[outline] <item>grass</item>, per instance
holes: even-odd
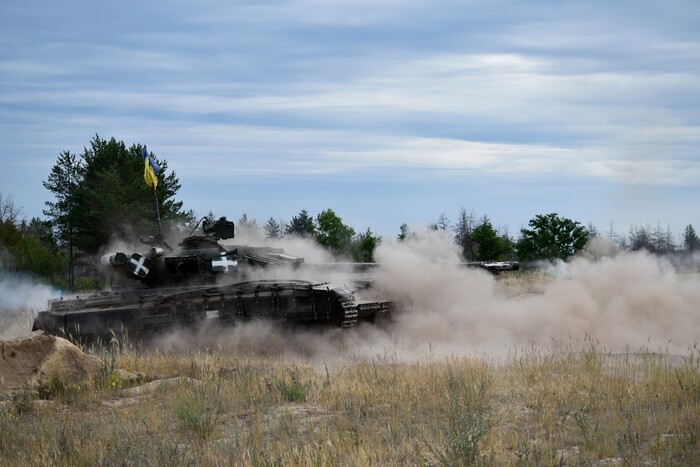
[[[389,357],[363,358],[328,365],[270,357],[232,355],[219,352],[168,353],[105,350],[105,372],[80,391],[55,391],[48,401],[30,401],[25,393],[16,394],[0,407],[0,463],[4,465],[140,465],[144,464],[227,465],[567,465],[639,464],[692,465],[700,463],[700,351],[694,347],[682,361],[672,362],[660,354],[609,355],[593,346],[582,352],[541,353],[536,351],[514,354],[498,364],[479,358],[454,357],[442,360],[427,359],[408,363]],[[122,382],[113,386],[112,357],[120,368],[160,375],[169,384],[147,385],[136,391]]]

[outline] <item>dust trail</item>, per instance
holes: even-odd
[[[409,349],[416,349],[429,344],[442,352],[497,352],[521,346],[583,345],[587,335],[605,349],[616,350],[643,348],[684,353],[700,338],[700,277],[678,274],[668,261],[645,253],[619,253],[601,251],[600,245],[568,263],[559,263],[554,271],[556,276],[544,286],[543,293],[514,298],[498,293],[496,280],[486,272],[461,269],[454,264],[458,258],[456,249],[441,237],[427,233],[417,239],[380,246],[377,256],[384,267],[378,282],[386,291],[407,298],[407,310],[398,317],[394,333],[402,338]]]
[[[516,278],[534,278],[525,288],[536,293],[514,294],[503,293],[503,283],[486,271],[460,267],[459,250],[443,234],[427,231],[403,242],[384,242],[375,255],[382,266],[373,275],[381,295],[397,299],[400,307],[392,322],[381,326],[363,323],[349,330],[295,327],[265,323],[249,323],[229,329],[163,336],[159,344],[166,348],[218,348],[241,352],[295,356],[325,360],[358,356],[372,357],[389,353],[400,359],[420,358],[427,355],[482,354],[499,357],[519,348],[584,348],[592,342],[608,351],[645,350],[684,354],[700,337],[700,280],[699,276],[679,274],[669,261],[644,253],[618,253],[610,244],[594,242],[585,253],[571,261],[548,266],[547,276],[520,272],[512,275]],[[310,280],[331,281],[336,284],[351,283],[355,277],[348,273],[282,269],[261,271],[255,278],[304,278]],[[282,245],[288,253],[329,261],[314,243],[295,240]]]
[[[59,296],[60,292],[27,276],[0,270],[0,340],[4,340],[27,335],[31,332],[31,328],[34,315],[41,310],[45,310],[49,299]]]

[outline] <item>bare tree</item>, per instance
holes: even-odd
[[[20,221],[21,223],[20,217],[22,214],[22,208],[16,208],[13,201],[12,196],[4,196],[0,191],[0,222],[5,223],[9,223],[13,225],[17,225]]]
[[[449,229],[450,223],[450,222],[445,213],[441,213],[435,225],[438,228],[436,229],[442,231],[446,231]]]
[[[461,247],[464,259],[469,260],[474,260],[476,256],[475,242],[473,240],[473,233],[475,226],[474,210],[467,211],[463,206],[459,213],[458,218],[453,228],[455,243]]]

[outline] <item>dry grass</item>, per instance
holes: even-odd
[[[49,401],[39,402],[17,393],[0,407],[0,460],[1,464],[118,465],[170,464],[213,465],[463,465],[640,464],[697,465],[700,461],[700,351],[692,348],[686,358],[673,362],[663,355],[648,353],[609,355],[592,346],[583,352],[515,353],[500,363],[462,357],[404,363],[391,356],[347,361],[329,366],[310,362],[196,351],[185,354],[106,350],[102,357],[108,369],[113,358],[117,367],[159,376],[160,380],[130,388],[113,373],[106,371],[84,388],[55,387]]]

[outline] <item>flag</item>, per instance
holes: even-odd
[[[156,162],[149,156],[146,146],[145,145],[143,149],[144,171],[144,178],[147,185],[153,187],[154,189],[157,187],[158,181],[157,175],[160,170],[160,168]]]

